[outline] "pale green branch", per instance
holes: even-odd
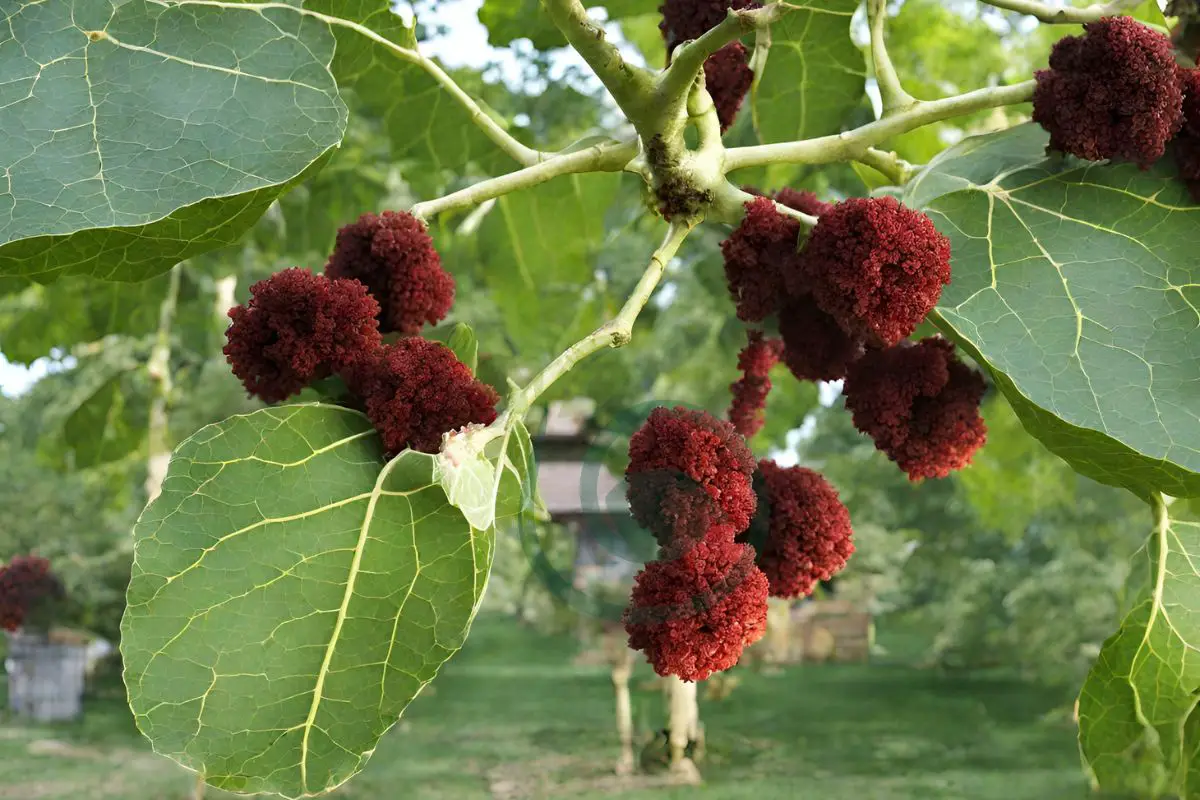
[[[745,204],[757,199],[758,195],[751,194],[728,182],[717,188],[713,211],[710,216],[714,220],[733,226],[737,226],[745,215]],[[777,202],[773,201],[777,212],[784,216],[795,219],[810,228],[817,224],[818,218]]]
[[[1032,99],[1035,82],[1031,80],[1016,85],[986,88],[934,101],[918,101],[914,106],[851,131],[808,140],[778,143],[728,149],[725,160],[725,171],[777,163],[820,164],[864,158],[871,148],[892,137],[934,122],[968,114],[980,110],[1026,102]]]
[[[884,116],[914,105],[917,101],[903,89],[897,73],[886,48],[885,35],[885,26],[887,18],[887,0],[867,0],[867,5],[871,42],[871,52],[875,74],[881,96]]]
[[[1137,0],[1116,0],[1112,2],[1094,4],[1086,7],[1056,6],[1034,0],[979,0],[983,3],[1001,9],[1030,15],[1042,22],[1056,24],[1080,24],[1096,21],[1103,17],[1117,15],[1136,4]]]
[[[580,0],[541,0],[542,5],[569,43],[589,65],[630,121],[641,131],[642,121],[653,105],[653,79],[648,71],[627,62],[613,44],[609,42],[603,28],[588,16],[586,10]]]
[[[262,11],[273,9],[292,12],[321,21],[327,25],[351,30],[386,48],[397,58],[420,67],[439,83],[469,114],[473,123],[502,150],[520,164],[527,166],[545,160],[550,155],[528,147],[513,137],[444,71],[438,64],[415,49],[404,47],[358,22],[317,12],[283,2],[241,3],[218,0],[177,0],[176,5],[188,5]]]
[[[869,148],[855,160],[878,171],[890,180],[895,186],[902,186],[910,179],[916,168],[910,163],[902,159],[894,152],[887,152],[874,148]]]
[[[660,102],[671,103],[685,97],[708,57],[751,31],[766,29],[792,8],[785,5],[773,4],[760,9],[729,10],[724,20],[697,39],[680,45],[672,54],[670,66],[660,73],[655,83],[655,92]]]
[[[559,154],[537,164],[507,174],[484,180],[448,195],[414,205],[410,212],[423,220],[440,213],[475,205],[521,189],[529,188],[563,175],[587,172],[614,172],[632,168],[629,164],[639,153],[637,140],[625,142],[607,142],[574,152]]]
[[[635,321],[649,300],[670,262],[691,230],[692,225],[672,223],[663,242],[653,254],[646,270],[617,316],[568,348],[541,371],[523,388],[515,390],[510,398],[503,425],[523,418],[537,398],[585,357],[606,347],[622,347],[630,341]]]

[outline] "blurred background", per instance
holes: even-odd
[[[757,454],[822,469],[850,508],[858,551],[843,574],[808,600],[772,606],[771,633],[735,669],[700,686],[704,740],[695,744],[703,787],[671,787],[664,770],[662,687],[649,668],[626,652],[618,621],[632,578],[653,545],[627,518],[621,481],[627,438],[654,405],[685,404],[723,414],[744,334],[727,297],[718,246],[725,233],[708,227],[690,239],[623,350],[599,353],[557,384],[531,419],[549,520],[501,532],[487,599],[467,645],[385,739],[363,774],[334,795],[347,798],[707,797],[716,798],[1064,798],[1092,796],[1078,758],[1072,704],[1090,661],[1120,618],[1126,566],[1149,526],[1149,514],[1130,495],[1080,478],[1025,433],[1003,398],[990,391],[984,408],[991,439],[972,467],[947,479],[913,484],[850,425],[837,385],[800,385],[780,366],[765,427],[752,443]],[[326,169],[282,199],[241,244],[191,260],[144,284],[111,284],[75,277],[0,295],[0,559],[31,551],[50,559],[66,590],[54,613],[55,640],[82,659],[83,684],[23,714],[1,680],[0,798],[180,798],[200,796],[191,774],[150,752],[126,707],[115,650],[130,564],[132,523],[161,480],[166,454],[203,425],[254,408],[221,356],[227,309],[247,297],[250,284],[286,266],[322,267],[337,228],[367,211],[404,207],[467,184],[472,176],[411,168],[391,156],[395,122],[377,98],[347,97],[353,115],[346,142]],[[645,215],[639,180],[609,174],[559,180],[434,224],[439,250],[458,283],[458,301],[439,337],[459,321],[471,323],[480,340],[480,376],[503,391],[506,375],[520,380],[614,313],[638,277],[664,226]],[[551,150],[582,139],[613,120],[600,90],[536,14],[537,0],[415,2],[424,47],[528,143]],[[928,98],[1029,77],[1058,37],[1079,32],[952,0],[907,0],[890,33],[893,57],[912,94]],[[761,189],[808,187],[828,200],[863,193],[879,178],[841,166],[757,169],[736,177]],[[919,164],[962,136],[1006,126],[1030,109],[1016,106],[926,128],[886,144]],[[608,25],[631,59],[658,66],[665,59],[655,12]],[[616,775],[619,752],[614,682],[629,686],[638,773]],[[752,114],[742,113],[730,143],[753,142]],[[860,123],[876,112],[864,101]]]

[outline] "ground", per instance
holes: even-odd
[[[703,704],[702,713],[708,732],[708,756],[701,766],[706,783],[702,788],[638,788],[612,775],[616,755],[611,685],[605,668],[571,666],[576,647],[569,638],[542,636],[502,617],[484,617],[478,621],[467,645],[385,739],[364,771],[333,796],[355,800],[520,800],[524,798],[702,798],[712,800],[812,798],[858,800],[1067,800],[1093,798],[1080,773],[1074,729],[1062,711],[1065,693],[994,675],[953,677],[893,664],[795,667],[774,675],[743,671],[743,682],[728,700]],[[90,699],[84,719],[76,724],[37,728],[0,718],[0,797],[24,800],[182,800],[190,796],[192,778],[166,759],[154,756],[137,733],[115,686]],[[645,731],[657,723],[659,694],[648,686],[649,670],[635,676],[634,723]],[[210,789],[209,800],[234,797]]]

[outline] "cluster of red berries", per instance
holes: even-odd
[[[335,247],[322,275],[300,268],[286,269],[252,286],[249,303],[231,309],[225,356],[249,393],[267,402],[280,402],[326,376],[340,375],[351,394],[350,402],[363,410],[377,428],[390,456],[407,448],[436,453],[445,433],[473,424],[490,424],[496,417],[497,392],[482,382],[444,345],[416,336],[424,324],[435,324],[445,317],[454,302],[454,278],[444,270],[424,225],[409,213],[385,212],[381,215],[367,214],[338,232]],[[402,338],[385,344],[382,333],[400,333]]]
[[[1200,202],[1200,79],[1196,69],[1178,67],[1170,38],[1128,17],[1108,17],[1086,24],[1084,35],[1064,38],[1055,44],[1049,59],[1049,69],[1037,71],[1033,117],[1050,135],[1050,148],[1092,161],[1115,159],[1130,161],[1146,168],[1162,157],[1173,140],[1176,162],[1193,195]]]
[[[746,95],[752,86],[754,75],[749,65],[749,53],[743,43],[734,41],[707,58],[704,65],[705,85],[715,105],[722,132],[726,131],[733,123]],[[761,7],[761,0],[667,0],[659,9],[663,16],[660,28],[665,40],[669,59],[675,48],[687,41],[698,38],[724,20],[728,11]]]
[[[0,567],[0,628],[12,632],[20,628],[43,603],[62,598],[64,591],[62,584],[52,572],[48,559],[35,556],[16,556],[7,564]]]
[[[736,664],[744,648],[765,634],[768,596],[793,597],[811,593],[814,584],[840,571],[853,551],[850,517],[831,486],[815,473],[799,467],[783,468],[768,460],[756,463],[743,437],[733,426],[706,413],[679,408],[656,408],[630,440],[627,490],[633,515],[659,541],[659,557],[637,574],[625,620],[631,648],[644,651],[657,673],[696,682]],[[747,349],[767,346],[758,338]]]
[[[914,479],[944,475],[965,465],[986,436],[977,408],[983,393],[958,390],[960,369],[971,378],[970,385],[982,387],[982,378],[957,360],[947,342],[915,351],[945,353],[943,361],[953,363],[954,382],[946,377],[949,367],[942,365],[942,384],[924,386],[915,394],[906,387],[911,378],[899,364],[910,356],[905,341],[935,305],[950,277],[950,244],[925,215],[907,208],[893,198],[852,198],[836,204],[824,204],[810,193],[786,189],[771,198],[759,196],[747,203],[744,220],[722,244],[727,282],[740,319],[754,324],[776,319],[780,339],[768,348],[761,332],[750,332],[750,345],[738,360],[744,377],[731,386],[734,400],[729,417],[745,436],[757,432],[769,387],[767,352],[783,362],[798,380],[840,380],[854,373],[872,378],[846,381],[847,404],[851,409],[893,402],[879,423],[866,413],[855,415],[856,425]],[[802,223],[777,211],[776,202],[818,216],[818,222],[805,241]],[[899,411],[903,401],[916,408]]]

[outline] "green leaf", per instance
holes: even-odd
[[[307,0],[305,8],[360,24],[410,53],[406,59],[389,47],[341,25],[332,27],[338,45],[332,67],[339,86],[352,88],[366,111],[380,118],[391,139],[393,159],[421,165],[421,171],[406,171],[406,179],[421,191],[444,183],[442,172],[461,175],[471,163],[487,174],[512,167],[511,159],[474,124],[469,113],[427,72],[411,60],[416,54],[415,32],[393,11],[388,0]]]
[[[478,343],[472,328],[464,323],[458,323],[454,327],[448,341],[447,345],[455,354],[459,360],[470,368],[472,372],[476,371],[478,359]]]
[[[879,189],[885,188],[893,185],[891,180],[882,173],[871,167],[856,161],[852,161],[850,165],[856,175],[860,178],[868,192],[872,193]]]
[[[488,43],[495,47],[507,47],[516,39],[529,38],[536,49],[543,50],[566,46],[566,40],[543,9],[540,0],[485,0],[477,13],[479,20],[488,30]]]
[[[1027,429],[1080,472],[1099,481],[1140,492],[1163,491],[1179,497],[1200,494],[1200,401],[1194,366],[1200,356],[1200,340],[1194,335],[1200,318],[1200,268],[1195,259],[1200,212],[1167,158],[1145,172],[1132,165],[1089,164],[1044,154],[1046,135],[1031,125],[965,141],[928,166],[909,186],[907,202],[924,209],[953,245],[953,280],[940,297],[938,326],[990,369]]]
[[[764,73],[759,80],[753,101],[755,127],[762,142],[776,142],[804,139],[838,132],[846,116],[855,109],[863,96],[866,72],[863,54],[850,38],[851,19],[859,4],[857,0],[828,0],[818,6],[806,6],[789,13],[771,28],[772,44]]]
[[[1136,577],[1144,583],[1118,632],[1106,641],[1084,685],[1079,700],[1080,745],[1085,759],[1102,790],[1127,792],[1140,797],[1193,797],[1200,789],[1200,719],[1195,712],[1200,686],[1200,662],[1195,656],[1200,644],[1200,523],[1177,516],[1184,504],[1164,505],[1161,497],[1154,497],[1156,527],[1137,559]]]
[[[44,282],[66,274],[87,274],[111,280],[144,280],[188,257],[236,241],[283,191],[316,169],[341,140],[347,115],[328,67],[334,44],[324,25],[285,10],[131,0],[117,4],[74,0],[50,0],[39,3],[6,4],[0,42],[0,138],[5,142],[6,186],[0,197],[0,276],[22,276]]]
[[[518,421],[509,429],[501,430],[495,427],[479,428],[451,434],[437,457],[436,476],[446,493],[449,502],[461,511],[474,527],[484,529],[492,527],[498,515],[505,517],[521,515],[534,508],[532,480],[533,458],[532,443],[524,424]]]
[[[384,467],[381,443],[364,415],[340,407],[314,404],[268,408],[201,429],[175,451],[161,494],[143,513],[135,530],[135,562],[121,638],[129,700],[139,726],[157,751],[200,773],[213,786],[244,793],[272,792],[293,797],[331,790],[361,769],[382,736],[445,661],[462,646],[484,590],[494,548],[494,532],[474,529],[448,501],[436,478],[436,456],[406,450]]]

